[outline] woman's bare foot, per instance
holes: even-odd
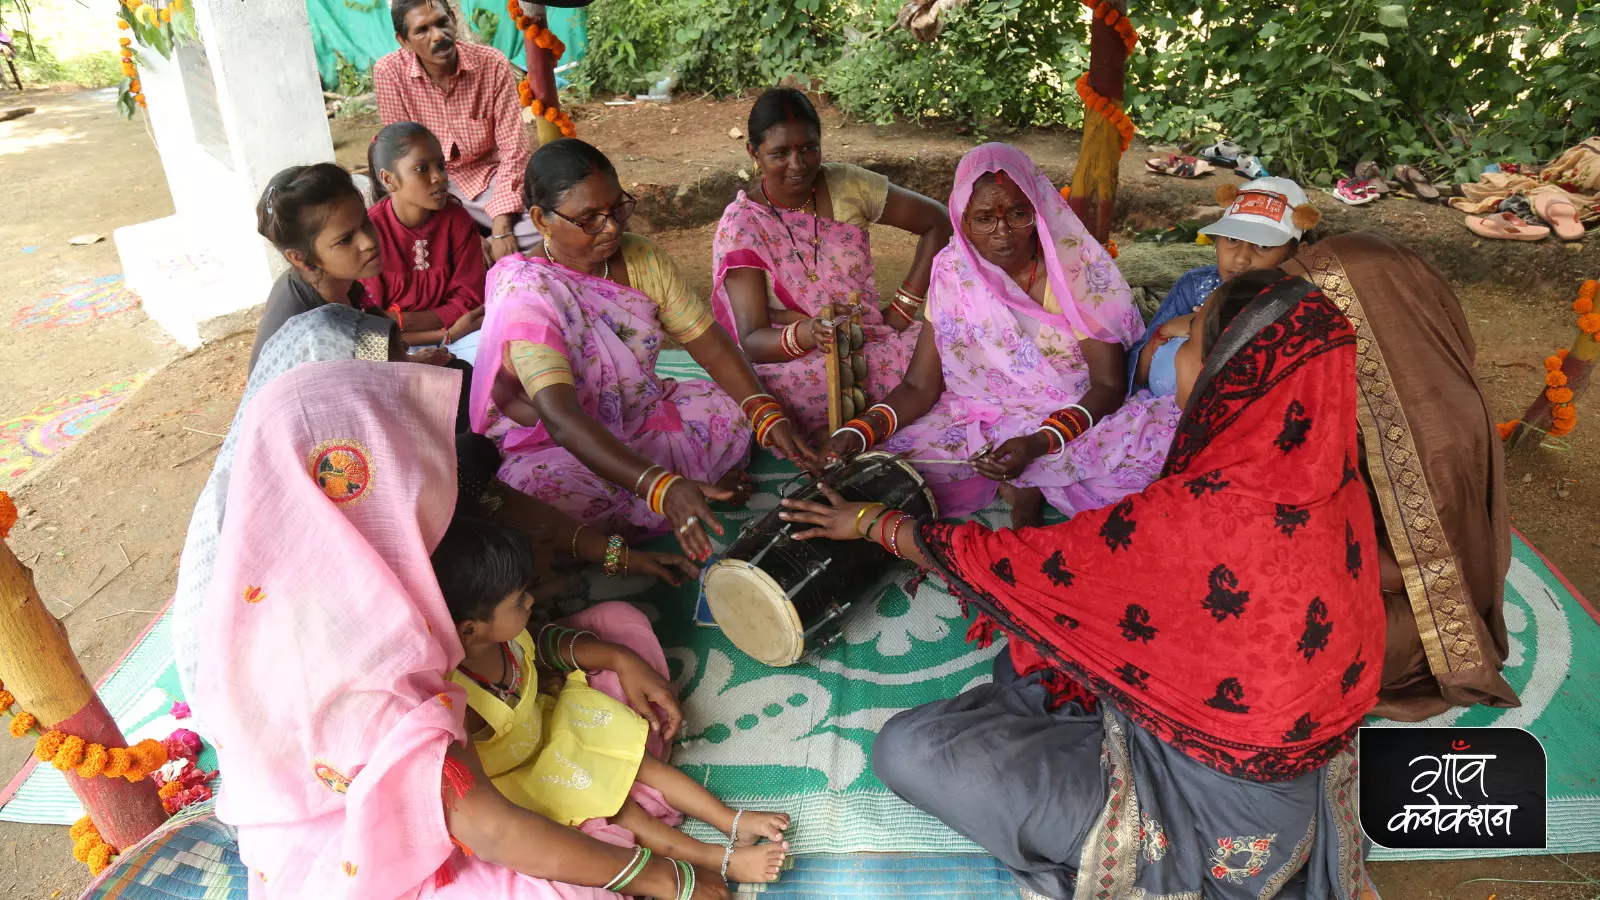
[[[1012,506],[1011,512],[1012,528],[1038,527],[1044,524],[1043,512],[1044,498],[1040,489],[1017,487],[1008,483],[1002,483],[999,487],[999,495]]]
[[[725,502],[733,506],[742,506],[746,504],[754,489],[754,482],[745,471],[736,469],[729,472],[716,483],[716,487],[734,492],[735,497]]]
[[[792,821],[786,813],[746,810],[739,816],[739,835],[736,843],[740,846],[747,846],[755,844],[758,838],[764,837],[773,842],[783,842],[784,832]]]
[[[787,842],[771,842],[752,846],[740,846],[735,849],[730,859],[727,876],[729,881],[741,883],[769,883],[777,880],[788,848]]]

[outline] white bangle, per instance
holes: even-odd
[[[843,426],[833,433],[830,437],[835,436],[847,432],[855,434],[861,441],[864,450],[870,449],[871,444],[866,435],[859,429],[853,426]]]
[[[1036,434],[1042,432],[1050,433],[1055,435],[1059,443],[1058,449],[1053,452],[1044,455],[1039,458],[1049,460],[1054,460],[1060,458],[1064,453],[1067,446],[1067,441],[1064,434],[1057,428],[1051,425],[1041,425],[1035,432]]]
[[[1088,424],[1086,430],[1093,427],[1095,423],[1095,418],[1084,406],[1075,403],[1067,405],[1066,409],[1076,409],[1082,412],[1086,417]]]

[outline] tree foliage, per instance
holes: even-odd
[[[1557,0],[1535,4],[1493,0],[1454,0],[1415,6],[1386,0],[1311,0],[1292,6],[1265,6],[1233,0],[1135,0],[1129,12],[1142,40],[1129,62],[1128,105],[1142,136],[1153,143],[1231,138],[1264,157],[1271,170],[1325,183],[1361,159],[1418,164],[1463,180],[1473,180],[1490,161],[1542,161],[1600,129],[1600,0]],[[599,90],[633,91],[675,72],[682,90],[728,95],[768,86],[789,75],[818,79],[838,106],[869,121],[938,118],[975,126],[1079,124],[1083,113],[1072,83],[1087,66],[1087,11],[1080,4],[1046,0],[974,0],[947,15],[941,36],[927,45],[893,24],[902,0],[610,0],[591,8],[591,48],[582,73]]]

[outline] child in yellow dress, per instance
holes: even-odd
[[[572,827],[598,818],[632,831],[639,844],[652,852],[720,871],[727,880],[748,883],[775,881],[789,845],[782,836],[790,821],[784,813],[733,810],[683,773],[645,751],[652,730],[669,742],[682,717],[664,676],[629,645],[655,644],[644,615],[623,602],[602,603],[580,615],[586,625],[617,642],[603,640],[594,633],[547,624],[536,638],[526,629],[535,599],[528,589],[538,573],[530,542],[523,533],[485,521],[457,517],[432,555],[431,561],[466,654],[451,678],[468,692],[466,728],[494,785],[512,802]],[[636,780],[660,792],[667,803],[731,836],[727,848],[701,843],[663,822],[628,796]],[[622,696],[613,696],[588,684],[591,673],[615,672]],[[660,658],[659,644],[650,655]]]

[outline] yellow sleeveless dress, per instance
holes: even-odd
[[[648,723],[628,706],[589,686],[583,671],[570,672],[558,697],[539,693],[533,640],[526,630],[515,639],[527,669],[520,699],[513,707],[457,670],[450,678],[466,690],[469,706],[483,718],[493,735],[479,741],[484,732],[474,735],[474,742],[489,777],[502,794],[517,805],[568,825],[577,825],[588,819],[612,817],[620,810],[636,778],[648,735]]]

